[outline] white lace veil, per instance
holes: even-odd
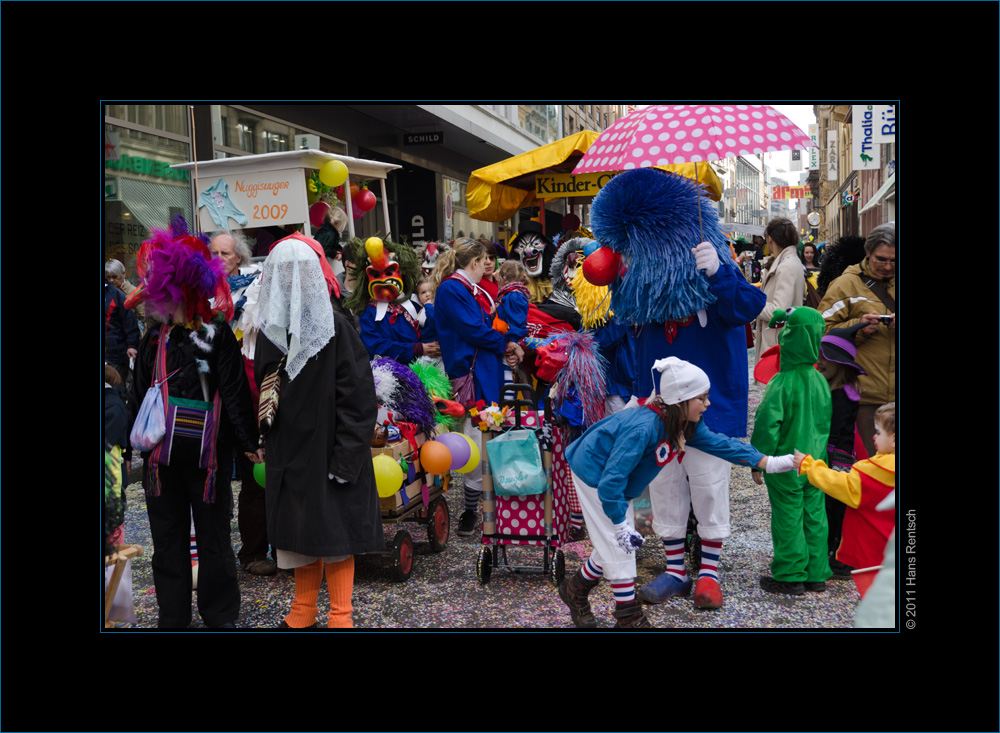
[[[307,361],[318,353],[335,334],[334,317],[328,289],[317,254],[305,243],[293,239],[277,244],[263,264],[259,302],[260,332],[287,356],[285,369],[291,381],[297,376]]]

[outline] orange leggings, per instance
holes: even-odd
[[[337,563],[324,564],[321,557],[311,564],[295,568],[295,597],[290,612],[284,621],[291,627],[296,628],[308,627],[315,623],[318,610],[317,604],[320,587],[325,569],[330,600],[330,610],[328,614],[328,628],[353,628],[351,604],[354,572],[354,559],[352,555],[347,559]]]

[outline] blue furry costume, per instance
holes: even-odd
[[[637,378],[634,393],[645,398],[655,389],[650,367],[658,360],[672,355],[701,367],[709,376],[711,405],[701,420],[710,430],[734,438],[746,437],[749,382],[744,325],[753,321],[765,305],[765,294],[748,283],[733,261],[715,209],[696,182],[681,176],[649,168],[623,172],[608,183],[594,200],[591,213],[592,230],[597,241],[621,254],[624,272],[611,286],[611,309],[617,320],[639,327],[635,352]],[[693,581],[687,577],[683,555],[689,512],[693,509],[702,543],[702,563],[694,593],[694,606],[712,610],[724,605],[717,572],[723,539],[729,536],[729,483],[731,467],[727,462],[688,445],[683,462],[669,463],[649,484],[654,530],[664,542],[668,570],[639,590],[638,597],[648,603],[661,603],[672,597],[690,595]],[[711,275],[699,269],[693,249],[707,241],[718,255],[718,269]]]
[[[637,380],[633,393],[644,398],[654,389],[649,367],[657,360],[672,355],[700,366],[710,377],[712,406],[703,418],[712,430],[733,437],[746,437],[749,380],[746,349],[745,324],[753,321],[764,306],[767,297],[747,282],[733,260],[713,204],[707,200],[701,201],[701,227],[699,223],[698,185],[686,178],[652,169],[641,169],[618,175],[595,198],[591,215],[593,232],[601,244],[621,253],[628,272],[612,284],[611,309],[619,321],[642,326],[636,339]],[[720,256],[720,267],[714,276],[707,277],[696,269],[691,250],[702,240],[714,245]],[[705,310],[704,326],[698,315],[699,308]]]

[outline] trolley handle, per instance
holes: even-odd
[[[515,429],[521,429],[521,408],[525,408],[529,410],[537,410],[534,400],[534,394],[531,385],[525,384],[506,384],[501,388],[499,407],[509,406],[514,408]],[[519,392],[523,392],[529,394],[529,399],[518,399],[515,395]],[[505,398],[507,393],[511,393],[515,396],[509,399]]]

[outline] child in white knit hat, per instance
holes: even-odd
[[[636,570],[634,550],[643,543],[641,536],[634,530],[632,501],[641,495],[648,484],[670,461],[681,461],[688,445],[733,463],[773,472],[791,471],[793,456],[768,457],[748,444],[708,430],[700,418],[709,405],[709,378],[701,368],[672,356],[655,362],[653,369],[659,373],[659,393],[593,425],[565,452],[595,550],[581,569],[559,586],[559,595],[569,607],[574,624],[580,628],[597,628],[587,597],[603,576],[611,582],[616,600],[616,628],[651,628],[634,591]]]

